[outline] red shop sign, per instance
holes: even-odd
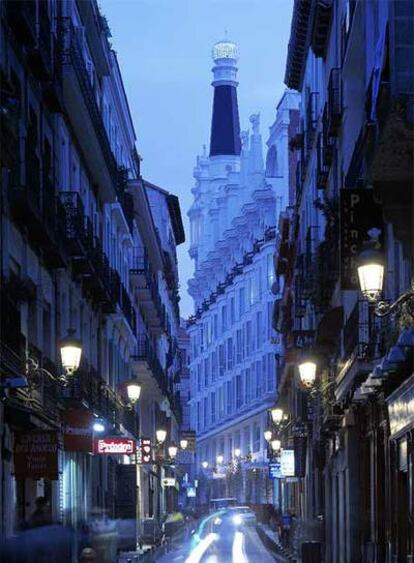
[[[130,455],[135,453],[135,440],[123,438],[105,438],[101,439],[95,439],[94,444],[94,454],[126,455]]]

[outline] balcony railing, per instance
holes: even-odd
[[[8,20],[17,38],[26,45],[33,45],[36,40],[36,0],[8,0],[6,6]]]
[[[325,56],[330,30],[331,25],[332,7],[332,0],[314,0],[313,5],[313,22],[311,42],[312,48],[316,56],[321,57]]]
[[[309,96],[307,104],[306,113],[306,129],[305,134],[306,152],[308,156],[312,148],[314,142],[316,129],[318,121],[318,108],[319,92],[312,92]]]
[[[168,391],[168,384],[167,377],[159,361],[155,351],[151,345],[150,341],[146,335],[140,335],[137,341],[137,345],[131,359],[137,361],[145,362],[148,366],[158,385],[162,393],[166,395]]]
[[[328,84],[327,101],[326,126],[326,132],[328,137],[332,137],[336,136],[340,127],[342,119],[342,77],[340,68],[332,68],[330,74]]]
[[[114,188],[117,186],[117,165],[111,149],[110,143],[107,134],[96,99],[95,93],[91,83],[90,76],[87,70],[83,54],[80,31],[73,26],[68,18],[64,18],[65,33],[67,37],[65,43],[68,47],[64,55],[64,64],[72,64],[75,71],[96,136],[98,140],[110,175],[112,179]]]
[[[317,189],[326,189],[328,183],[329,171],[329,167],[326,163],[324,157],[324,152],[323,135],[319,133],[317,144],[317,158],[316,181]]]
[[[48,5],[44,2],[39,2],[39,18],[38,22],[35,47],[28,52],[28,62],[36,78],[41,81],[52,78],[53,72],[52,39],[51,22],[48,13]]]

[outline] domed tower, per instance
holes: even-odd
[[[213,47],[212,52],[212,56],[214,63],[213,71],[214,77],[212,84],[214,88],[214,96],[210,145],[210,156],[231,155],[239,156],[241,151],[240,130],[237,96],[237,63],[239,56],[238,46],[233,42],[226,39],[218,42]]]

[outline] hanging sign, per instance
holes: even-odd
[[[94,453],[97,454],[128,455],[135,453],[135,440],[124,438],[104,438],[102,439],[95,439],[94,444]]]
[[[151,440],[146,438],[142,438],[138,440],[137,452],[137,464],[146,464],[153,463],[152,447]]]
[[[281,452],[280,456],[281,472],[284,477],[291,477],[295,476],[295,454],[293,449],[286,449]]]
[[[15,438],[14,453],[15,479],[39,479],[43,478],[51,480],[58,480],[58,451],[60,446],[58,433],[55,431],[30,431],[32,432],[17,433]]]
[[[376,230],[379,249],[383,248],[383,239],[384,225],[381,206],[375,202],[372,189],[340,189],[340,234],[341,274],[341,288],[345,290],[358,289],[357,262],[357,258],[363,248],[364,243],[372,240],[372,233]]]
[[[280,461],[275,461],[277,462],[273,462],[269,463],[269,476],[271,479],[282,478],[283,476],[281,472],[281,466]]]

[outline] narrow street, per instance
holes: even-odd
[[[190,538],[175,546],[172,550],[157,561],[161,563],[252,563],[272,563],[276,561],[282,562],[263,545],[253,525],[235,525],[230,516],[213,517],[201,521],[194,533]]]

